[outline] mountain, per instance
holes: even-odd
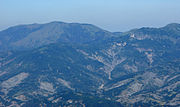
[[[95,106],[99,107],[124,106],[180,106],[180,43],[180,25],[173,23],[161,28],[143,28],[131,30],[127,32],[109,32],[101,29],[93,25],[87,24],[54,22],[46,24],[37,24],[12,27],[6,30],[0,32],[1,43],[0,62],[0,106],[55,106],[59,105],[64,106]]]
[[[89,24],[68,23],[59,22],[50,22],[52,23],[42,24],[23,25],[12,27],[6,30],[0,32],[0,42],[1,50],[13,49],[17,50],[18,49],[24,49],[37,48],[37,47],[53,43],[60,42],[64,42],[76,44],[81,44],[85,43],[98,41],[106,38],[113,35],[110,32],[103,30],[93,25]]]

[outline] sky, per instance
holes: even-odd
[[[143,27],[161,27],[167,24],[172,23],[180,23],[180,0],[0,0],[0,30],[3,30],[11,26],[22,24],[42,23],[46,23],[54,21],[59,21],[71,23],[73,22],[82,23],[86,23],[93,24],[106,30],[114,32],[123,31],[127,31],[131,29]]]

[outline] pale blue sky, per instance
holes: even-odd
[[[0,0],[0,30],[4,29],[10,26],[21,24],[40,23],[45,23],[53,21],[74,22],[84,23],[88,23],[96,25],[104,29],[111,31],[126,31],[135,28],[150,26],[151,27],[160,27],[165,25],[169,23],[180,23],[180,0]]]

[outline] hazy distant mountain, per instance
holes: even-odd
[[[99,106],[97,107],[114,106],[159,106],[165,105],[174,106],[180,106],[180,24],[170,24],[161,28],[143,28],[132,30],[128,32],[118,32],[114,33],[103,30],[93,25],[57,22],[53,22],[46,24],[39,24],[16,26],[0,32],[0,48],[2,52],[0,52],[0,105],[3,106],[13,105],[28,106],[41,106],[39,105],[55,106],[59,105],[64,106]]]
[[[12,27],[6,30],[0,32],[0,42],[1,50],[4,49],[22,49],[33,48],[52,43],[63,42],[79,44],[102,40],[107,37],[111,36],[113,35],[109,32],[101,29],[93,25],[87,24],[70,23],[56,22],[50,22],[52,23],[42,24],[23,25]]]

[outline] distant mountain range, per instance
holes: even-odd
[[[90,24],[69,23],[59,22],[52,22],[45,24],[35,24],[14,26],[0,32],[0,106],[53,106],[75,106],[82,107],[86,106],[93,107],[102,107],[139,106],[180,106],[180,24],[173,23],[161,28],[146,28],[134,29],[127,32],[110,32]]]

